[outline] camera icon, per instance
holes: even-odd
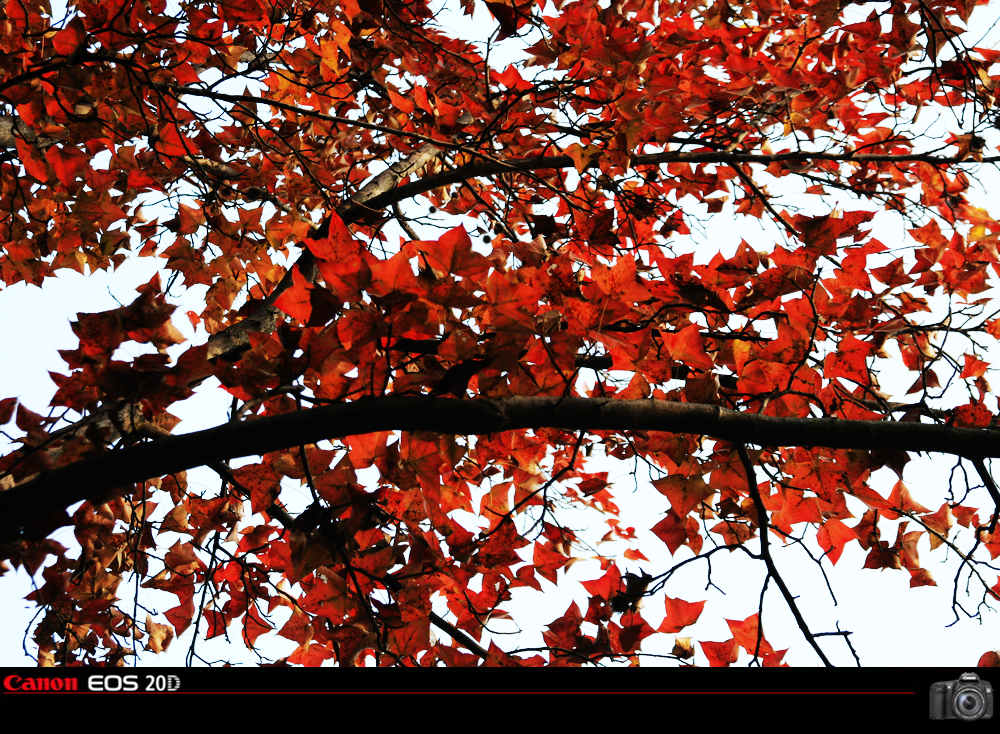
[[[993,715],[993,690],[991,684],[981,680],[976,673],[963,673],[957,680],[932,683],[930,690],[930,719],[935,720],[946,719],[973,720],[990,719]]]

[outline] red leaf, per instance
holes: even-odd
[[[304,609],[314,614],[326,617],[334,623],[339,623],[355,606],[354,602],[350,599],[346,584],[342,578],[333,572],[329,572],[318,578],[301,603]]]
[[[533,551],[533,557],[532,561],[537,572],[554,584],[557,580],[557,571],[568,563],[570,559],[565,555],[555,549],[553,543],[535,543]]]
[[[658,632],[671,634],[679,632],[685,627],[695,623],[703,610],[706,601],[696,602],[688,602],[681,599],[675,599],[665,596],[666,615],[661,625],[657,628]]]
[[[650,529],[659,539],[665,543],[672,553],[676,552],[679,547],[688,543],[696,553],[700,552],[703,540],[699,534],[697,521],[693,518],[681,518],[671,509],[662,520]]]
[[[288,288],[274,301],[274,305],[285,313],[302,322],[308,322],[311,312],[310,292],[313,287],[300,272],[297,267],[293,271],[293,285]]]
[[[271,631],[271,626],[262,617],[257,609],[255,604],[251,604],[243,618],[243,635],[244,639],[249,646],[253,646],[260,635]]]
[[[13,397],[0,400],[0,425],[8,423],[11,419],[18,402],[18,399]]]
[[[595,580],[583,582],[584,587],[592,597],[610,601],[619,591],[621,586],[621,575],[616,565],[612,564],[606,573],[600,578]]]
[[[335,653],[332,649],[324,645],[313,643],[300,646],[287,659],[288,663],[299,664],[308,667],[319,667],[324,660],[334,657]]]
[[[296,642],[301,646],[311,639],[313,634],[312,624],[308,615],[296,610],[281,629],[278,632],[279,635]]]
[[[351,465],[356,469],[362,469],[373,465],[382,457],[386,455],[388,441],[391,435],[390,431],[381,431],[350,436],[344,439],[349,448],[348,455]]]
[[[901,481],[897,481],[887,501],[888,506],[913,514],[919,514],[930,513],[929,509],[915,502],[910,495],[909,491]]]
[[[774,651],[761,634],[758,615],[754,614],[742,621],[726,620],[737,644],[742,647],[750,654],[771,655]]]
[[[86,157],[75,149],[64,146],[52,146],[45,152],[45,157],[62,186],[70,187],[77,178],[82,176],[88,167],[88,161]]]
[[[704,653],[708,659],[711,667],[727,667],[731,664],[737,661],[739,654],[739,648],[734,638],[725,642],[701,642],[700,645]]]
[[[48,182],[50,176],[47,164],[44,159],[32,145],[23,141],[19,138],[15,136],[14,143],[19,155],[19,158],[27,173],[39,182],[44,183]]]
[[[967,353],[964,357],[965,364],[960,376],[962,378],[973,378],[983,376],[990,365],[974,356]]]
[[[57,54],[68,56],[72,55],[80,46],[83,42],[85,34],[82,22],[78,18],[74,18],[66,27],[58,31],[52,38],[52,45]]]
[[[849,542],[858,539],[855,531],[837,519],[831,518],[817,531],[817,540],[821,548],[830,559],[834,565],[842,554],[844,546]]]
[[[176,631],[178,637],[185,631],[192,621],[194,613],[193,599],[189,598],[180,604],[166,611],[164,614]]]
[[[268,464],[255,464],[241,467],[232,471],[234,477],[241,486],[250,491],[251,511],[255,514],[269,508],[277,496],[279,489],[280,478]]]
[[[953,408],[951,412],[952,419],[951,424],[957,427],[982,428],[990,427],[993,424],[994,416],[988,408],[980,403],[971,403]]]
[[[867,385],[870,381],[867,363],[867,359],[872,350],[872,345],[849,335],[843,338],[838,346],[837,351],[827,356],[824,363],[824,375],[829,379],[842,377],[861,385]]]
[[[1000,667],[1000,651],[988,651],[982,655],[977,664],[977,667]]]
[[[502,39],[512,35],[523,25],[529,20],[526,12],[515,5],[513,0],[506,0],[506,2],[491,2],[487,0],[485,3],[490,11],[497,20],[500,26],[500,32],[497,39]]]
[[[707,354],[704,340],[699,326],[692,324],[673,334],[668,334],[663,337],[667,351],[672,359],[686,364],[697,369],[710,370],[714,366],[714,362]]]

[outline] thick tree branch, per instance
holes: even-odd
[[[738,165],[752,163],[767,165],[784,162],[799,163],[820,160],[848,163],[882,163],[897,164],[917,162],[946,166],[968,163],[1000,162],[1000,157],[974,161],[923,153],[904,155],[876,154],[855,154],[848,152],[815,153],[794,151],[774,154],[760,154],[731,151],[686,152],[681,151],[666,151],[659,153],[633,156],[629,162],[633,167],[674,163]],[[503,173],[526,173],[575,167],[573,159],[567,155],[552,155],[495,161],[481,161],[468,164],[406,184],[370,201],[369,205],[374,208],[381,208],[440,187],[476,178]],[[598,168],[602,159],[598,154],[589,160],[588,168]]]
[[[36,476],[0,495],[0,543],[24,537],[42,537],[66,521],[64,509],[81,500],[106,501],[133,483],[233,458],[256,455],[318,441],[385,430],[424,431],[462,435],[494,433],[507,430],[548,427],[571,430],[662,431],[703,435],[717,439],[767,446],[828,447],[838,449],[890,449],[939,452],[963,456],[1000,457],[1000,431],[905,422],[884,422],[807,418],[781,418],[738,412],[711,405],[652,400],[617,400],[600,398],[519,397],[499,399],[461,399],[415,396],[391,396],[320,407],[304,411],[227,424],[206,430],[173,436],[83,460]]]
[[[448,184],[501,173],[564,169],[575,166],[573,159],[566,155],[540,156],[510,160],[486,159],[401,185],[401,181],[440,154],[443,148],[428,142],[407,158],[398,162],[373,178],[336,211],[346,223],[356,222],[403,200]],[[898,155],[788,152],[769,155],[723,151],[694,152],[665,151],[660,153],[634,156],[631,161],[632,166],[655,165],[672,162],[743,164],[750,163],[798,162],[817,160],[864,163],[921,161],[938,165],[955,165],[963,160],[926,154]],[[281,316],[273,301],[292,283],[292,270],[298,270],[310,280],[315,278],[315,264],[309,251],[304,249],[299,258],[269,295],[254,305],[243,320],[213,335],[207,344],[207,357],[211,359],[238,354],[249,342],[249,335],[255,332],[272,333],[276,328]],[[48,144],[16,118],[0,116],[0,147],[11,147],[16,135],[39,145]],[[115,435],[112,411],[90,417],[58,433],[64,436],[84,425],[95,425]],[[209,170],[213,175],[228,178],[239,172],[224,164],[197,158],[192,164]],[[125,424],[136,411],[132,405],[117,409],[117,422]],[[323,237],[328,230],[328,220],[313,229],[311,237]],[[598,167],[600,155],[590,159],[589,167]]]

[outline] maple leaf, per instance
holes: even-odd
[[[286,313],[299,321],[308,322],[311,312],[311,302],[310,293],[312,286],[298,270],[293,270],[293,284],[275,299],[274,305]]]
[[[84,41],[85,31],[83,24],[79,18],[75,18],[54,35],[51,40],[53,48],[58,54],[69,56],[73,54],[81,45]]]
[[[346,583],[343,578],[329,569],[325,569],[316,577],[302,603],[304,608],[314,614],[326,617],[335,623],[339,622],[355,608],[355,602],[351,599]]]
[[[617,566],[611,565],[603,576],[594,580],[583,582],[583,586],[592,597],[605,600],[610,600],[618,593],[621,583],[622,578]]]
[[[735,639],[731,639],[724,642],[709,642],[707,641],[699,643],[703,652],[708,659],[711,667],[727,667],[738,660],[739,654],[739,648]]]
[[[272,629],[271,625],[266,622],[257,609],[255,605],[251,604],[248,608],[243,620],[243,637],[247,645],[251,646],[255,645],[258,637]]]
[[[824,362],[824,374],[831,379],[838,377],[842,377],[862,385],[869,384],[870,380],[867,361],[872,349],[871,345],[852,336],[848,336],[841,340],[836,353],[828,356]]]
[[[680,517],[685,517],[703,503],[707,503],[707,499],[716,491],[711,489],[700,476],[687,477],[669,476],[652,482],[653,486],[668,498],[671,504],[671,510]]]
[[[498,38],[502,39],[515,34],[518,29],[528,21],[528,16],[526,11],[527,5],[518,6],[513,0],[505,0],[501,2],[484,2],[489,10],[497,20],[500,25]]]
[[[309,616],[301,611],[295,610],[283,626],[278,632],[278,634],[298,643],[300,647],[306,644],[312,639],[313,631]]]
[[[191,623],[194,613],[194,606],[190,598],[163,613],[170,622],[179,637]]]
[[[894,486],[889,498],[886,502],[890,506],[901,510],[910,514],[921,514],[930,513],[929,509],[915,502],[910,495],[909,491],[901,482],[897,482]]]
[[[667,350],[672,358],[697,369],[711,369],[714,363],[706,352],[705,344],[700,329],[697,325],[692,324],[673,334],[667,335],[664,340],[666,344]]]
[[[675,599],[665,596],[666,616],[657,631],[663,633],[675,633],[680,631],[685,627],[695,623],[703,610],[705,602],[688,602],[681,599]]]
[[[682,518],[671,509],[663,519],[650,529],[659,539],[665,543],[672,553],[676,552],[681,545],[688,544],[696,553],[700,551],[702,544],[702,538],[698,532],[698,522],[693,518]]]
[[[844,547],[848,542],[859,539],[854,530],[850,528],[836,518],[831,518],[826,521],[817,533],[817,539],[822,549],[830,559],[831,563],[835,564],[842,554]]]
[[[150,615],[147,614],[146,621],[146,630],[147,636],[146,649],[156,653],[162,652],[168,648],[174,636],[174,629],[167,625],[160,624],[153,621]]]
[[[389,431],[379,431],[350,437],[346,439],[349,449],[348,456],[352,466],[356,469],[362,469],[377,463],[387,452],[387,442],[390,435]]]
[[[314,643],[310,642],[299,646],[287,659],[287,662],[302,665],[306,667],[318,667],[326,660],[334,657],[336,653],[333,648],[322,644]]]
[[[734,636],[734,642],[752,655],[759,655],[766,656],[773,655],[774,651],[769,644],[763,637],[759,622],[759,616],[755,614],[741,621],[725,620]]]
[[[248,489],[250,494],[252,512],[257,513],[269,508],[278,493],[279,476],[266,464],[257,464],[241,467],[233,471],[233,475],[240,485]]]
[[[571,559],[554,548],[553,544],[549,543],[543,544],[539,543],[534,546],[532,563],[533,562],[535,570],[545,578],[554,583],[557,581],[557,571],[570,563]]]

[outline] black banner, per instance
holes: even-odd
[[[997,727],[993,702],[995,686],[1000,685],[1000,669],[902,668],[824,669],[802,668],[766,669],[709,669],[615,668],[593,669],[410,668],[356,669],[323,668],[313,669],[265,667],[254,668],[0,668],[0,693],[8,704],[16,697],[31,698],[37,706],[39,696],[265,696],[286,695],[366,699],[414,697],[448,699],[532,699],[557,705],[559,715],[586,722],[599,712],[625,716],[660,716],[669,711],[669,718],[708,721],[727,712],[740,719],[763,711],[793,724],[800,714],[814,721],[867,723],[877,720],[899,724],[936,719],[968,719],[968,725]]]

